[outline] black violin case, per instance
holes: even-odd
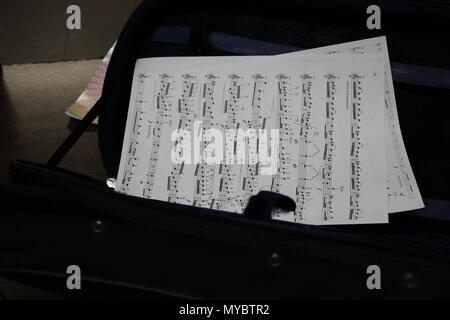
[[[9,180],[1,181],[0,242],[0,275],[27,284],[79,298],[112,297],[152,298],[249,299],[354,298],[363,299],[450,298],[450,268],[449,135],[450,44],[448,38],[450,4],[443,2],[384,1],[223,1],[219,3],[192,1],[181,3],[154,0],[143,2],[132,15],[120,35],[109,65],[101,98],[46,164],[31,163],[24,160],[12,160]],[[58,163],[95,117],[99,116],[99,141],[105,169],[110,177],[117,177],[135,61],[139,58],[163,56],[276,54],[373,37],[386,34],[391,57],[400,122],[406,146],[426,207],[420,210],[391,214],[389,224],[345,226],[313,226],[270,220],[270,212],[274,207],[289,208],[293,201],[282,195],[266,192],[253,197],[244,215],[227,213],[129,196],[115,192],[102,181],[58,168]],[[69,291],[66,286],[68,265],[78,265],[81,269],[82,289]],[[377,3],[381,9],[381,30],[368,30],[366,7]],[[381,290],[369,290],[366,283],[369,265],[378,265],[381,271]]]

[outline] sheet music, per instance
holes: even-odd
[[[378,37],[329,46],[296,52],[277,56],[282,59],[298,55],[325,54],[346,54],[365,55],[375,53],[385,54],[385,98],[384,102],[385,114],[385,136],[386,160],[387,170],[386,174],[388,201],[388,209],[389,213],[411,210],[424,207],[423,201],[409,161],[403,141],[399,123],[391,72],[386,37]],[[237,59],[248,61],[255,57],[222,57],[220,58],[206,58],[212,63],[229,63]]]
[[[286,194],[297,202],[297,211],[277,217],[284,220],[313,224],[371,223],[387,222],[386,163],[384,139],[380,139],[384,134],[384,56],[379,54],[367,55],[305,55],[285,58],[261,57],[151,58],[138,60],[136,64],[118,179],[118,191],[137,196],[240,213],[244,209],[249,197],[261,190],[269,190]],[[217,142],[219,136],[208,136],[210,129],[226,132],[219,144],[225,146],[223,158],[210,148],[213,140]],[[185,160],[210,153],[223,161],[212,163]],[[180,148],[179,155],[184,161],[174,162],[172,151],[187,143],[193,146],[193,155]],[[240,137],[239,131],[248,133],[252,128],[257,134]],[[276,132],[265,141],[262,132],[271,133]],[[183,133],[173,140],[173,132]],[[244,146],[244,155],[238,152]]]
[[[305,54],[347,54],[364,55],[372,53],[381,53],[385,55],[385,99],[384,103],[385,113],[386,147],[387,175],[387,182],[388,206],[390,213],[423,208],[424,204],[411,167],[402,138],[398,117],[388,51],[386,38],[385,36],[323,47],[281,55],[278,57],[282,57]]]

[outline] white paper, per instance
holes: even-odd
[[[378,37],[334,45],[280,55],[276,56],[281,59],[300,55],[323,54],[354,54],[360,56],[364,56],[368,54],[379,53],[385,55],[385,98],[383,103],[385,111],[385,132],[386,163],[387,169],[386,173],[388,202],[388,212],[391,213],[416,209],[423,208],[424,204],[408,158],[402,137],[398,117],[388,51],[386,37]],[[238,60],[243,62],[254,60],[256,57],[234,57],[179,58],[188,60],[190,65],[204,65],[205,63],[215,65],[223,63],[226,64]]]
[[[386,159],[384,144],[384,55],[321,55],[278,58],[259,57],[153,58],[138,60],[136,64],[118,182],[118,191],[132,195],[235,212],[242,212],[249,197],[261,190],[270,190],[291,196],[297,203],[297,212],[278,216],[284,220],[313,224],[374,223],[387,222]],[[174,164],[171,160],[172,147],[171,134],[179,128],[194,133],[190,139],[199,138],[198,148],[203,152],[209,141],[202,131],[210,128],[231,129],[279,129],[280,141],[279,147],[280,171],[272,175],[261,175],[262,165],[256,175],[258,164],[214,164]],[[233,146],[240,141],[232,141],[226,148],[233,155]]]
[[[347,54],[363,55],[374,53],[381,53],[385,55],[385,99],[384,103],[385,111],[385,117],[386,143],[385,141],[387,168],[387,181],[388,207],[390,213],[423,208],[424,204],[411,167],[402,138],[398,117],[388,51],[386,38],[384,36],[329,46],[281,55],[278,56],[282,57],[305,54]]]

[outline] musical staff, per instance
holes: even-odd
[[[239,125],[238,120],[240,105],[239,101],[242,98],[243,86],[242,76],[233,73],[229,75],[229,84],[223,112],[226,114],[226,118],[225,129],[237,129]],[[233,171],[233,164],[229,164],[225,162],[220,165],[219,170],[220,179],[219,184],[219,195],[217,204],[217,208],[221,210],[228,210],[232,211],[237,210],[236,206],[240,206],[240,202],[236,205],[236,195],[233,194],[236,187],[235,182],[236,177]],[[233,143],[226,145],[226,153],[230,153],[236,156],[236,136],[234,136]]]
[[[190,132],[193,127],[193,115],[195,112],[196,102],[196,98],[198,90],[198,83],[195,76],[187,73],[182,76],[183,80],[181,97],[177,101],[177,111],[179,115],[179,120],[177,129],[181,132]],[[168,202],[179,202],[180,198],[178,195],[180,178],[184,173],[185,162],[174,164],[174,165],[168,177],[167,187],[168,193]],[[183,143],[185,138],[180,134],[180,140],[176,143]]]
[[[354,220],[359,218],[361,211],[360,200],[359,202],[361,186],[360,171],[361,171],[360,164],[360,153],[361,147],[360,136],[361,124],[360,126],[362,109],[361,106],[361,96],[362,92],[361,83],[361,76],[357,74],[353,74],[350,76],[351,100],[351,131],[350,144],[351,148],[350,153],[350,208],[349,219]]]
[[[279,165],[277,173],[273,176],[272,180],[271,191],[278,192],[282,192],[283,185],[290,179],[292,174],[291,169],[291,164],[294,160],[291,156],[291,147],[293,136],[293,120],[295,113],[296,105],[292,96],[298,95],[298,88],[292,79],[290,75],[284,74],[279,74],[276,76],[277,82],[276,102],[277,104],[275,116],[276,120],[276,127],[279,131]]]
[[[322,220],[327,221],[333,218],[333,155],[335,148],[334,130],[335,114],[336,110],[335,105],[335,96],[336,86],[335,82],[336,76],[332,74],[326,74],[326,100],[325,105],[326,111],[324,133],[323,165],[322,174],[323,197],[322,202]]]
[[[390,95],[386,93],[385,98],[385,108],[386,114],[388,121],[388,127],[394,151],[395,157],[397,161],[398,170],[400,171],[399,178],[399,183],[400,191],[394,191],[394,181],[391,181],[391,186],[388,190],[390,196],[393,197],[406,196],[411,199],[416,198],[416,191],[414,190],[412,182],[410,177],[408,174],[407,164],[407,160],[404,155],[402,146],[400,138],[397,132],[396,120],[394,114]],[[388,84],[386,84],[386,88],[388,88]]]
[[[134,107],[132,114],[132,123],[129,129],[129,135],[128,146],[126,156],[125,166],[124,173],[120,186],[119,191],[126,192],[130,190],[129,185],[135,174],[135,168],[138,160],[137,155],[137,151],[139,143],[138,138],[141,133],[141,129],[143,120],[143,109],[145,86],[145,82],[148,77],[145,74],[141,73],[136,76],[137,80],[135,100]]]
[[[156,170],[161,142],[161,135],[162,127],[166,117],[171,111],[172,106],[168,99],[172,88],[171,86],[172,82],[172,76],[165,74],[161,74],[159,77],[159,89],[154,98],[154,106],[156,109],[156,117],[151,135],[152,141],[145,185],[143,191],[143,196],[147,198],[151,198],[154,186]]]
[[[215,200],[213,197],[215,166],[202,162],[196,165],[194,175],[194,179],[195,183],[194,187],[193,204],[200,207],[214,208]],[[213,109],[216,103],[214,96],[216,88],[216,80],[217,76],[214,74],[208,74],[204,77],[206,81],[203,84],[201,110],[202,115],[201,116],[203,128],[202,139],[200,146],[201,155],[203,156],[208,144],[207,130],[211,129],[212,127],[214,115],[213,114]]]
[[[257,137],[256,148],[249,148],[248,162],[246,165],[246,174],[243,178],[242,187],[244,194],[242,202],[242,206],[245,207],[248,202],[250,197],[258,192],[259,183],[258,179],[260,163],[258,158],[259,140]],[[252,76],[253,82],[253,93],[251,103],[252,110],[250,126],[249,127],[257,133],[263,128],[263,120],[261,115],[262,101],[262,96],[267,88],[267,76],[260,74],[256,74]]]
[[[310,123],[312,108],[312,98],[311,94],[312,84],[312,76],[308,74],[301,75],[301,98],[300,102],[301,112],[299,143],[298,170],[296,193],[296,202],[297,204],[295,214],[295,221],[302,221],[304,218],[304,214],[306,202],[307,190],[306,184],[307,184],[308,149],[308,142],[310,131]]]

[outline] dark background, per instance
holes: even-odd
[[[67,0],[41,0],[37,1],[23,0],[0,0],[0,61],[3,65],[3,74],[0,80],[0,178],[5,178],[10,159],[14,157],[43,163],[78,122],[64,115],[65,109],[73,103],[81,93],[103,57],[115,41],[132,11],[141,2],[137,0],[98,0],[94,1],[84,0],[71,1]],[[62,166],[103,180],[107,177],[103,169],[97,144],[96,127],[92,126],[63,162]],[[0,277],[0,299],[38,299],[63,298],[58,295],[28,287]],[[81,7],[81,30],[68,30],[66,26],[66,8],[73,3]]]
[[[74,102],[83,90],[102,58],[115,41],[132,11],[142,1],[138,0],[42,0],[38,1],[22,0],[0,0],[0,61],[3,66],[3,73],[0,80],[0,178],[7,178],[7,170],[11,157],[42,163],[48,158],[78,122],[64,115],[65,109]],[[450,66],[448,33],[441,9],[444,1],[366,1],[348,0],[340,2],[319,0],[312,1],[317,7],[314,12],[302,9],[291,13],[295,19],[301,20],[300,27],[293,28],[289,19],[283,20],[275,18],[271,21],[257,16],[247,20],[244,26],[238,17],[228,16],[215,26],[219,30],[250,37],[257,33],[259,40],[289,44],[292,38],[303,39],[302,47],[309,48],[386,34],[392,61],[445,68]],[[448,91],[437,90],[424,93],[418,88],[405,84],[396,84],[396,94],[400,98],[399,113],[407,150],[412,155],[411,162],[420,187],[438,181],[437,185],[445,184],[445,188],[423,188],[424,192],[432,190],[428,195],[443,199],[447,197],[450,189],[447,185],[449,136],[440,134],[447,131],[450,112],[447,105],[438,103]],[[60,166],[104,181],[107,177],[102,164],[98,147],[96,126],[91,126],[63,161]],[[61,296],[31,288],[0,278],[0,300],[7,298],[62,298]],[[367,31],[365,23],[368,16],[365,11],[368,4],[376,4],[382,2],[382,30]],[[81,7],[81,30],[68,30],[66,26],[66,8],[73,3]],[[431,98],[417,108],[411,110],[410,105],[428,94]],[[412,3],[417,10],[404,12],[399,3]],[[182,17],[174,22],[181,24],[187,23]],[[308,1],[292,1],[307,6]],[[225,15],[220,8],[218,15]],[[279,28],[287,31],[280,34]],[[438,159],[433,164],[430,158]]]
[[[0,5],[0,61],[4,64],[10,64],[44,62],[49,62],[65,60],[76,60],[98,58],[103,57],[109,48],[116,40],[122,28],[132,11],[142,1],[138,0],[79,0],[75,1],[69,0],[41,0],[37,1],[21,0],[1,0]],[[67,30],[66,25],[66,20],[69,15],[66,12],[67,6],[77,4],[81,9],[81,30]]]

